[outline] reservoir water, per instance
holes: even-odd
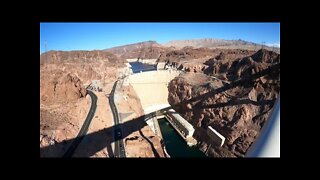
[[[143,72],[146,71],[150,71],[158,69],[153,65],[146,64],[139,62],[131,62],[129,63],[132,67],[131,68],[133,72],[133,73],[137,73],[141,71]]]
[[[176,131],[172,126],[165,118],[160,118],[162,119],[158,119],[159,124],[165,146],[168,153],[171,157],[206,157],[204,153],[203,153],[195,147],[189,147],[185,141]]]

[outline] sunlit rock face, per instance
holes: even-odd
[[[223,87],[226,83],[204,74],[187,73],[177,77],[170,82],[168,87],[169,91],[168,101],[174,108],[178,112],[196,128],[195,137],[200,141],[203,151],[207,151],[208,156],[221,157],[243,157],[248,149],[258,136],[261,129],[267,120],[278,96],[280,91],[280,70],[276,73],[270,74],[257,79],[252,82],[246,82],[241,85],[218,94],[214,94],[214,90]],[[237,59],[230,64],[226,62],[223,64],[218,60],[210,65],[218,73],[224,75],[225,79],[230,81],[242,78],[246,78],[279,62],[281,56],[270,51],[261,50],[251,56]],[[227,139],[222,147],[210,145],[210,140],[205,131],[210,125]],[[183,102],[207,93],[207,95],[200,99],[192,102]]]

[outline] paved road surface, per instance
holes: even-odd
[[[116,107],[114,103],[114,94],[116,86],[118,82],[117,80],[114,84],[113,88],[110,94],[109,99],[110,107],[112,111],[115,123],[115,132],[114,136],[115,140],[115,147],[114,156],[117,157],[126,157],[126,155],[124,145],[122,138],[122,126],[120,122],[119,121],[119,115]]]
[[[97,97],[92,91],[88,90],[88,93],[91,97],[92,101],[90,109],[85,121],[83,125],[76,138],[64,155],[63,157],[64,157],[68,158],[72,156],[75,150],[82,140],[86,134],[87,132],[92,119],[95,113],[97,104]]]

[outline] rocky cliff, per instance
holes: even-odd
[[[92,80],[100,80],[104,84],[113,82],[117,76],[117,68],[124,67],[124,59],[118,58],[109,52],[97,51],[50,51],[42,54],[40,57],[41,64],[40,69],[40,98],[42,103],[51,103],[68,102],[85,96],[85,88],[90,84]]]
[[[169,84],[169,94],[168,101],[174,108],[178,112],[194,126],[196,127],[195,137],[199,140],[202,151],[206,152],[208,156],[219,157],[243,157],[250,146],[254,141],[265,123],[278,96],[280,91],[280,71],[275,72],[251,81],[245,81],[241,84],[233,88],[224,90],[220,93],[213,93],[217,90],[220,90],[227,86],[227,82],[216,79],[204,74],[198,73],[187,73],[172,80]],[[240,78],[250,78],[251,75],[261,71],[279,62],[280,58],[278,54],[273,54],[266,50],[262,50],[252,55],[238,59],[230,63],[226,62],[220,63],[219,59],[209,66],[214,70],[213,74],[218,73],[224,74],[227,79],[233,81]],[[211,126],[226,138],[225,144],[221,147],[214,145],[206,133],[208,126]],[[202,99],[188,102],[188,100],[198,97],[205,94]]]
[[[159,62],[165,62],[176,65],[179,69],[184,70],[188,72],[205,72],[206,74],[210,74],[210,72],[214,72],[218,70],[216,69],[221,66],[231,66],[232,62],[240,58],[246,57],[251,55],[255,53],[255,51],[244,50],[238,49],[216,49],[200,48],[186,47],[180,50],[175,50],[164,53],[159,57]]]
[[[68,102],[73,101],[86,96],[87,92],[80,79],[75,75],[70,73],[62,75],[62,74],[57,73],[49,77],[47,76],[42,76],[42,79],[40,79],[40,98],[43,103],[50,103],[55,102],[53,103]],[[48,79],[48,78],[53,78],[49,80]]]
[[[128,59],[134,58],[145,59],[158,59],[161,55],[174,49],[175,48],[169,48],[157,46],[152,46],[148,47],[143,47],[140,49],[135,49],[128,52],[120,56],[121,58]]]
[[[209,58],[214,56],[215,55],[215,51],[207,48],[200,48],[186,47],[184,48],[179,50],[175,50],[167,52],[168,53],[163,54],[159,57],[159,61],[161,62],[165,62],[166,61],[180,63],[184,61],[189,61],[193,59],[206,58],[206,57]]]
[[[231,58],[227,53],[221,52],[217,57],[207,60],[204,64],[209,66],[204,70],[204,74],[213,75],[220,78],[220,79],[227,80],[231,81],[243,77],[249,77],[252,73],[256,73],[266,68],[271,64],[278,63],[280,62],[280,54],[270,51],[264,49],[260,49],[260,50],[253,54],[249,52],[241,53],[238,54],[233,52]],[[244,57],[244,55],[252,54],[249,56]]]
[[[90,96],[86,96],[87,93],[86,88],[93,80],[100,80],[104,92],[98,92],[98,105],[93,122],[90,126],[88,134],[92,134],[98,131],[102,131],[103,128],[113,125],[112,115],[109,106],[107,98],[104,94],[109,94],[113,84],[116,80],[118,76],[118,69],[124,66],[124,60],[115,56],[108,52],[94,51],[51,51],[40,55],[40,131],[40,157],[61,157],[79,132],[89,111],[91,104],[91,100]],[[89,149],[98,149],[99,146],[90,146],[90,148],[79,148],[86,151],[80,157],[87,157],[91,156],[106,157],[105,149],[100,149],[95,153]],[[92,142],[104,142],[112,137],[112,132],[103,135],[100,141],[100,136],[96,137]],[[102,108],[100,102],[103,102],[104,106]],[[100,108],[106,111],[100,112]]]
[[[115,67],[115,65],[119,65],[121,66],[125,61],[126,60],[117,57],[113,54],[109,52],[99,50],[87,51],[79,50],[77,51],[49,51],[40,55],[40,62],[41,64],[50,63],[70,63],[74,62],[78,63],[91,62],[105,62],[112,63]]]

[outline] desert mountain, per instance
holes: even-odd
[[[175,46],[173,47],[179,48],[179,49],[187,46],[191,46],[197,48],[205,47],[210,48],[229,49],[239,49],[256,50],[261,49],[262,45],[260,44],[255,43],[246,41],[240,39],[236,40],[227,40],[211,38],[206,38],[202,39],[182,40],[176,40],[172,41],[162,44],[163,46],[168,47]],[[275,47],[271,47],[265,46],[264,48],[268,50],[272,50],[273,48],[276,52],[280,53],[280,48]]]
[[[77,50],[73,51],[49,51],[41,54],[40,56],[40,60],[41,64],[46,63],[68,62],[69,63],[78,62],[76,63],[86,62],[90,62],[97,61],[101,62],[123,64],[124,60],[124,59],[119,58],[113,54],[112,53],[99,50],[88,51],[86,50]]]
[[[155,41],[144,41],[146,42],[142,42],[131,44],[120,46],[115,47],[107,49],[104,50],[104,51],[113,53],[114,54],[118,56],[120,56],[131,52],[134,51],[140,52],[141,49],[144,49],[152,47],[154,48],[156,47],[160,47],[162,46]]]

